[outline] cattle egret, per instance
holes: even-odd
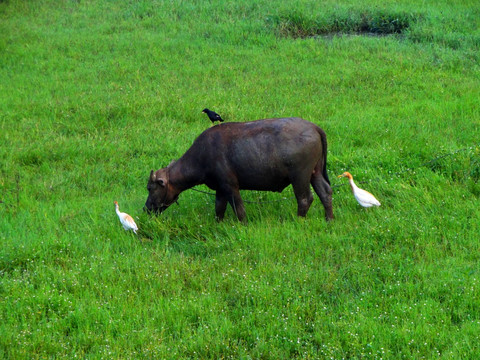
[[[124,229],[127,230],[132,230],[135,234],[138,229],[138,228],[135,222],[131,216],[125,213],[119,211],[119,206],[117,201],[114,201],[116,212]]]
[[[361,206],[366,208],[374,206],[381,206],[380,202],[376,199],[374,195],[365,190],[358,188],[354,182],[353,179],[352,175],[348,172],[344,172],[343,174],[338,176],[338,178],[343,177],[347,177],[349,180],[350,185],[355,198],[357,201]]]
[[[215,112],[210,110],[206,108],[203,111],[202,109],[202,113],[206,113],[213,124],[214,124],[215,121],[219,121],[221,122],[225,121],[220,117],[220,115]]]

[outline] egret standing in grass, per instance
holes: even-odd
[[[127,230],[132,230],[135,234],[138,229],[138,228],[135,222],[131,216],[125,213],[119,211],[119,206],[117,201],[114,201],[116,212],[124,229]]]
[[[359,204],[363,207],[368,208],[374,206],[381,206],[380,202],[376,199],[374,195],[367,191],[359,188],[356,185],[353,180],[353,176],[348,172],[344,172],[343,174],[338,176],[338,178],[343,177],[347,177],[349,180],[350,185],[355,198]]]

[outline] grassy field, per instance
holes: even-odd
[[[477,1],[274,1],[188,1],[0,0],[0,345],[0,359],[86,358],[95,359],[167,358],[297,359],[478,359],[480,355],[480,104],[480,7]],[[210,122],[201,110],[206,107],[216,110],[228,121],[246,121],[269,117],[300,116],[321,126],[329,136],[328,171],[334,190],[334,221],[326,224],[320,200],[316,197],[306,219],[296,217],[296,204],[290,187],[280,194],[243,191],[249,225],[238,224],[230,208],[223,223],[214,221],[214,197],[189,190],[160,217],[150,217],[142,212],[149,173],[180,157]],[[350,170],[359,185],[375,194],[383,206],[365,211],[356,202],[344,180],[335,176]],[[123,230],[114,211],[114,200],[138,221],[139,236]]]

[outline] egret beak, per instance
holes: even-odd
[[[337,178],[340,178],[346,176],[342,174],[342,175],[337,176]]]

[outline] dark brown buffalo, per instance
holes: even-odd
[[[310,189],[310,183],[322,202],[325,209],[325,216],[327,220],[333,219],[332,203],[331,196],[332,192],[326,169],[327,144],[325,132],[319,126],[299,118],[280,118],[241,123],[227,123],[215,126],[204,131],[182,157],[165,168],[151,172],[147,187],[149,193],[145,206],[148,211],[161,212],[177,200],[180,193],[196,185],[203,184],[216,191],[215,211],[218,220],[222,220],[228,203],[231,205],[239,220],[244,221],[246,215],[244,205],[239,190],[259,190],[280,192],[291,183],[298,203],[298,216],[305,216],[313,200],[313,196]]]

